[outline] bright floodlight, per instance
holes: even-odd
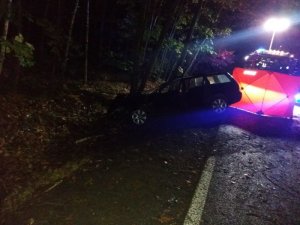
[[[265,22],[264,27],[267,31],[269,31],[273,32],[269,48],[270,51],[272,48],[272,46],[276,32],[281,32],[286,30],[290,27],[291,23],[289,19],[285,18],[271,18]]]
[[[268,20],[267,20],[264,25],[264,28],[268,31],[276,32],[280,32],[284,31],[290,27],[290,20],[286,18],[272,18]]]

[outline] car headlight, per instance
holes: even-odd
[[[300,93],[297,93],[294,98],[295,98],[295,102],[296,104],[300,104]]]

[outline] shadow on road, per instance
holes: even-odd
[[[254,114],[240,110],[231,108],[228,113],[226,124],[232,125],[262,137],[274,137],[287,139],[294,138],[300,135],[300,125],[299,121],[295,119],[291,119],[275,117],[271,117]]]
[[[166,132],[176,132],[188,129],[216,129],[220,126],[225,124],[234,126],[262,137],[275,137],[287,139],[294,138],[300,135],[300,120],[275,117],[262,116],[255,114],[232,108],[230,108],[225,114],[219,115],[206,111],[196,111],[183,114],[162,116],[154,119],[145,126],[143,127],[130,127],[132,132],[136,131],[140,134],[143,134],[143,132],[150,133],[153,135],[159,135]]]
[[[222,125],[230,125],[262,137],[274,137],[286,139],[293,139],[300,135],[300,121],[290,119],[282,118],[268,117],[254,114],[232,108],[230,108],[225,114],[217,115],[208,111],[195,111],[172,115],[164,115],[150,119],[144,126],[137,126],[118,120],[111,120],[106,118],[93,128],[90,135],[100,136],[100,141],[104,141],[110,144],[116,140],[127,143],[143,142],[148,139],[163,136],[166,134],[179,134],[186,131],[196,129],[194,130],[200,129],[204,132],[210,133],[211,138],[212,136],[217,135],[219,127]]]
[[[170,130],[177,131],[181,129],[200,128],[217,128],[221,125],[231,125],[252,133],[259,136],[264,137],[275,137],[287,139],[296,137],[300,135],[300,119],[298,118],[292,119],[276,117],[264,116],[247,112],[237,109],[233,108],[229,108],[227,112],[221,115],[217,115],[211,112],[205,111],[197,111],[179,115],[177,116],[161,118],[156,121],[156,126],[150,126],[152,129],[155,128],[158,130],[163,131]]]

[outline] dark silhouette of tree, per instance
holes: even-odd
[[[75,20],[79,6],[79,0],[76,0],[72,14],[71,20],[68,33],[68,39],[66,45],[65,53],[64,55],[64,59],[62,65],[62,78],[63,76],[64,78],[67,65],[69,58],[69,52],[71,44],[72,39],[72,35],[74,27]]]
[[[87,84],[88,80],[88,58],[89,42],[89,23],[90,17],[89,19],[90,15],[90,4],[89,0],[87,0],[86,18],[86,30],[85,47],[85,64],[84,79],[84,83]]]
[[[8,0],[7,2],[6,11],[7,11],[6,16],[4,20],[3,31],[3,33],[1,37],[1,41],[4,42],[7,40],[8,32],[10,23],[12,6],[12,0]],[[1,45],[0,52],[0,77],[2,74],[3,66],[5,58],[6,51],[6,47],[5,44],[2,43]]]
[[[31,57],[27,48],[25,56],[23,50],[27,42],[34,46],[35,70],[45,71],[47,78],[56,79],[63,76],[69,79],[74,78],[79,78],[87,82],[87,70],[94,70],[97,75],[104,70],[124,76],[123,74],[130,75],[131,93],[136,94],[144,90],[146,83],[149,79],[168,80],[178,76],[188,76],[196,70],[207,68],[214,64],[209,61],[216,58],[220,51],[215,44],[215,40],[230,34],[231,30],[235,31],[261,24],[267,15],[276,14],[283,15],[292,14],[296,9],[300,9],[300,3],[296,0],[281,1],[277,0],[264,2],[252,0],[147,0],[90,1],[90,10],[86,6],[88,1],[80,0],[55,0],[35,1],[15,0],[10,8],[12,0],[0,0],[1,47],[0,52],[0,74],[6,57],[5,50],[9,44],[12,50],[9,55],[14,56],[18,62]],[[22,35],[23,48],[16,49],[14,38],[20,34]],[[295,25],[288,39],[297,39],[297,29]],[[296,47],[296,42],[290,41],[293,45],[288,48]]]

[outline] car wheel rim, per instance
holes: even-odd
[[[146,112],[145,111],[138,109],[140,110],[135,110],[132,114],[132,120],[134,124],[139,125],[143,125],[145,122],[147,118]]]
[[[224,99],[220,98],[216,99],[212,102],[212,107],[213,111],[217,113],[221,113],[225,111],[228,106],[226,101]]]

